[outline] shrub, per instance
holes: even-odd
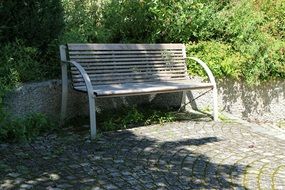
[[[17,41],[15,42],[6,44],[1,47],[0,56],[1,63],[0,70],[1,75],[0,76],[1,85],[3,85],[7,88],[11,88],[15,87],[18,83],[22,82],[35,81],[50,77],[49,73],[52,73],[52,69],[50,68],[48,63],[43,63],[42,57],[37,48],[25,46],[22,41]]]
[[[285,19],[279,19],[285,17],[285,3],[281,1],[277,1],[278,7],[270,1],[265,0],[251,1],[242,0],[240,1],[233,1],[216,13],[220,24],[213,24],[218,35],[210,41],[199,41],[196,43],[190,43],[188,46],[188,52],[193,55],[199,57],[207,62],[218,78],[228,77],[244,79],[249,83],[259,83],[263,80],[267,80],[271,78],[284,78],[285,74],[284,69],[284,36],[282,32],[283,29],[279,27],[280,30],[276,30]],[[192,68],[199,69],[191,63],[190,63]],[[201,73],[198,69],[198,74]]]
[[[190,0],[182,1],[169,0],[165,1],[150,1],[151,5],[149,11],[153,14],[155,19],[154,26],[154,30],[151,35],[155,42],[184,42],[203,40],[209,39],[216,36],[214,29],[218,22],[213,22],[217,17],[216,13],[220,7],[224,7],[224,4],[220,4],[214,1],[202,0],[194,1]]]
[[[24,142],[29,141],[36,137],[40,134],[46,132],[47,132],[55,128],[55,125],[50,121],[43,115],[41,114],[36,113],[30,115],[23,118],[19,118],[11,120],[7,120],[4,122],[0,123],[0,142]]]
[[[118,0],[112,0],[106,3],[102,12],[101,27],[99,28],[100,32],[98,38],[99,41],[108,42],[146,42],[150,40],[149,37],[152,32],[154,28],[153,29],[154,16],[148,11],[150,7],[149,0],[145,1]]]
[[[64,16],[65,26],[63,34],[61,37],[61,42],[67,43],[68,42],[80,42],[78,43],[97,41],[98,31],[98,25],[101,12],[101,6],[103,6],[101,1],[85,0],[62,0],[62,4],[64,8]]]
[[[243,55],[238,52],[234,51],[232,45],[226,43],[214,41],[202,41],[198,43],[189,43],[187,46],[187,54],[191,56],[195,56],[201,59],[206,62],[217,78],[221,78],[226,77],[234,78],[236,79],[242,76],[242,69],[243,63],[245,63],[247,59],[246,55]],[[192,74],[198,74],[201,76],[205,75],[201,68],[198,64],[193,61],[189,60],[188,63],[188,71]]]
[[[142,1],[122,0],[112,0],[103,8],[101,23],[101,33],[105,35],[105,38],[97,38],[100,40],[108,42],[187,42],[190,40],[208,39],[217,34],[212,30],[214,22],[211,21],[216,19],[215,11],[216,12],[228,3],[212,2],[214,1],[204,0],[194,1],[190,0],[178,1],[171,0],[159,1],[146,0]]]
[[[277,0],[273,1],[267,0],[257,0],[257,4],[256,6],[258,10],[259,11],[263,11],[264,15],[265,22],[262,29],[273,36],[277,38],[279,38],[284,39],[285,37],[285,2],[282,0]]]
[[[0,42],[12,42],[16,39],[21,39],[29,46],[44,47],[58,36],[62,30],[63,26],[63,16],[62,11],[63,11],[60,0],[19,0],[15,1],[1,1],[0,4]]]

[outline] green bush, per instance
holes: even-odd
[[[285,4],[284,0],[277,0],[273,1],[269,0],[258,0],[258,11],[262,11],[264,14],[265,23],[264,24],[262,29],[267,32],[271,34],[273,36],[284,40],[285,36]]]
[[[60,0],[22,0],[12,1],[0,1],[0,40],[2,43],[7,42],[12,42],[16,39],[20,39],[24,41],[26,45],[44,48],[49,43],[53,40],[56,39],[62,30],[64,24],[62,11],[63,11]]]
[[[26,117],[9,120],[5,120],[5,122],[0,123],[0,142],[26,142],[31,140],[41,134],[45,132],[49,132],[49,131],[54,129],[55,127],[56,126],[43,115],[41,114],[32,114]]]
[[[50,56],[46,61],[42,56],[42,55],[37,48],[25,46],[22,41],[15,41],[17,42],[7,43],[0,47],[0,58],[1,62],[0,71],[1,75],[0,76],[0,90],[8,90],[14,88],[18,84],[23,82],[36,81],[42,80],[46,78],[50,78],[58,76],[58,70],[59,65],[58,62],[47,62],[51,60]],[[58,59],[55,55],[54,57]]]
[[[2,63],[0,69],[0,73],[2,73],[0,78],[1,84],[11,87],[15,86],[19,82],[25,82],[30,81],[39,80],[43,78],[43,67],[38,60],[38,53],[36,48],[32,47],[23,46],[22,42],[19,41],[14,43],[9,43],[5,45],[1,48],[0,58]]]
[[[146,0],[142,1],[124,0],[112,0],[108,3],[106,3],[102,12],[101,27],[101,36],[98,36],[98,41],[113,42],[187,42],[190,40],[195,40],[208,39],[217,35],[213,29],[214,27],[212,20],[217,18],[216,12],[228,3],[222,3],[213,1],[205,0],[194,1],[190,0],[178,1],[171,0],[159,1]]]
[[[62,0],[62,4],[64,9],[64,15],[65,27],[63,33],[60,38],[61,42],[66,43],[70,42],[75,43],[93,42],[97,40],[98,32],[98,27],[101,9],[102,4],[101,1],[85,0]]]
[[[214,1],[206,0],[202,0],[194,1],[190,0],[182,1],[168,0],[166,1],[150,1],[151,6],[149,10],[154,16],[155,20],[153,24],[154,26],[154,30],[151,34],[152,38],[156,42],[182,42],[186,43],[190,41],[207,40],[205,39],[215,38],[217,34],[214,29],[218,26],[219,22],[211,22],[217,19],[217,15],[215,13],[222,7],[227,4]]]
[[[199,57],[209,64],[215,75],[219,78],[228,78],[243,79],[250,83],[260,83],[261,81],[273,78],[285,78],[284,49],[285,45],[283,40],[284,36],[284,29],[276,30],[285,20],[280,17],[285,15],[284,2],[280,1],[276,1],[279,6],[274,5],[271,1],[263,0],[259,0],[258,2],[243,0],[238,1],[233,1],[218,12],[217,12],[219,21],[212,20],[220,23],[213,24],[218,35],[216,39],[211,39],[211,41],[199,41],[196,43],[190,43],[188,46],[188,50],[189,54]],[[189,67],[194,68],[190,73],[194,71],[197,73],[203,74],[191,61]]]
[[[98,41],[109,42],[138,42],[149,41],[149,36],[153,29],[153,15],[148,11],[149,7],[148,1],[141,1],[121,0],[115,1],[117,0],[112,0],[106,3],[102,12],[101,27],[99,28],[100,32],[98,37],[99,37]]]
[[[247,58],[246,56],[241,54],[238,52],[234,51],[233,47],[229,44],[221,42],[213,41],[202,41],[198,43],[193,43],[187,44],[187,54],[190,56],[195,56],[201,59],[206,62],[217,78],[229,77],[237,79],[242,76],[242,65],[246,62]],[[188,70],[191,75],[197,73],[201,76],[205,75],[198,64],[193,61],[189,60],[188,63]]]

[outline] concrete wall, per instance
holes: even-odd
[[[220,111],[225,111],[230,113],[237,117],[251,121],[266,121],[264,122],[275,121],[285,119],[285,81],[283,80],[267,82],[257,86],[249,86],[243,83],[231,80],[218,81],[219,103],[219,107]],[[23,116],[33,112],[41,112],[58,119],[60,114],[61,94],[61,85],[59,80],[52,80],[44,82],[24,84],[7,95],[4,101],[7,109],[15,116]],[[169,106],[179,106],[181,101],[181,93],[174,93],[170,94],[153,95],[111,98],[97,99],[97,110],[118,108],[123,105],[130,106],[134,104],[141,104],[150,103],[166,107]],[[79,114],[80,115],[88,114],[88,104],[86,94],[70,90],[68,109],[68,115],[71,117]],[[211,104],[211,94],[202,97],[195,102],[199,109],[203,109]],[[193,93],[188,93],[189,97],[198,95],[201,91],[193,91]],[[187,109],[192,109],[188,105]],[[195,80],[200,81],[197,77]]]
[[[52,80],[38,83],[31,83],[25,84],[19,87],[12,92],[6,95],[4,101],[7,112],[8,110],[14,116],[21,117],[34,112],[40,112],[46,114],[51,117],[55,119],[59,119],[60,114],[61,100],[61,82],[58,80]],[[153,95],[135,96],[124,97],[106,98],[100,98],[96,99],[96,107],[97,111],[112,109],[115,109],[124,106],[128,106],[145,104],[150,103],[160,106],[167,107],[171,107],[175,106],[180,105],[181,99],[181,93],[172,93],[170,94]],[[68,117],[72,117],[78,115],[88,115],[88,101],[87,94],[80,92],[75,91],[70,88],[69,90],[68,105]]]
[[[251,86],[247,85],[243,83],[239,83],[231,80],[226,80],[219,83],[221,96],[219,96],[220,100],[220,107],[221,109],[241,118],[251,121],[271,122],[272,121],[285,120],[285,80],[280,80],[265,82],[259,85]]]
[[[230,80],[217,81],[218,91],[218,102],[220,111],[229,113],[236,117],[249,121],[258,122],[274,122],[282,120],[285,120],[285,80],[278,80],[274,81],[262,82],[262,84],[250,86],[242,82]],[[209,102],[211,94],[207,94],[196,101],[197,106],[201,109],[205,106],[212,104]],[[198,92],[193,92],[194,96],[197,96]]]

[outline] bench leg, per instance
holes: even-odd
[[[93,97],[89,96],[89,108],[90,120],[90,124],[91,138],[92,140],[96,138],[96,110],[95,101],[95,97],[91,96]]]
[[[187,110],[186,109],[186,99],[187,101],[186,94],[187,96],[186,91],[183,91],[182,94],[181,104],[179,109],[178,112],[183,111]]]
[[[67,105],[68,95],[68,85],[67,70],[67,66],[66,64],[62,64],[61,69],[62,67],[62,92],[61,107],[60,124],[61,125],[63,125],[66,118]]]
[[[215,86],[213,89],[213,117],[214,121],[218,121],[218,106],[217,93],[217,89]]]
[[[66,90],[62,90],[62,94],[61,107],[60,123],[61,127],[63,125],[66,117],[67,103],[68,96],[68,92]]]

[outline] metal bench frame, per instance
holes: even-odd
[[[61,45],[60,48],[61,68],[62,74],[62,92],[61,115],[61,124],[63,124],[66,117],[67,106],[68,92],[68,65],[73,66],[80,74],[84,83],[85,93],[86,91],[88,95],[89,105],[90,121],[91,139],[94,139],[96,136],[96,109],[95,100],[98,96],[94,90],[97,84],[91,79],[88,73],[84,67],[80,62],[73,59],[70,59],[68,45]],[[181,44],[183,48],[181,49],[184,60],[185,67],[187,70],[186,63],[186,59],[190,59],[194,60],[204,69],[208,76],[210,83],[212,91],[213,106],[213,112],[212,114],[214,121],[218,121],[218,112],[217,93],[217,89],[215,79],[210,69],[204,62],[197,58],[193,57],[186,57],[185,45]],[[129,50],[126,48],[135,46],[142,47],[147,46],[145,47],[153,46],[150,44],[68,44],[72,47],[76,47],[85,48],[101,46],[108,49],[109,46],[112,49],[113,46],[117,47],[120,46],[124,47],[124,51]],[[120,96],[126,96],[146,94],[159,93],[169,93],[169,91],[160,91],[149,92],[143,93],[117,94],[115,92],[111,94],[103,96],[101,97]],[[179,91],[183,92],[182,100],[182,104],[186,104],[186,93],[188,90],[204,88],[206,87],[202,85],[200,87],[199,85],[194,87],[196,88],[182,89],[171,90],[171,92]],[[161,45],[161,51],[166,47],[173,45],[174,44],[156,44],[155,47]],[[141,83],[148,83],[146,82],[138,82]],[[139,49],[135,51],[140,51],[140,47]],[[189,78],[189,83],[191,80]]]

